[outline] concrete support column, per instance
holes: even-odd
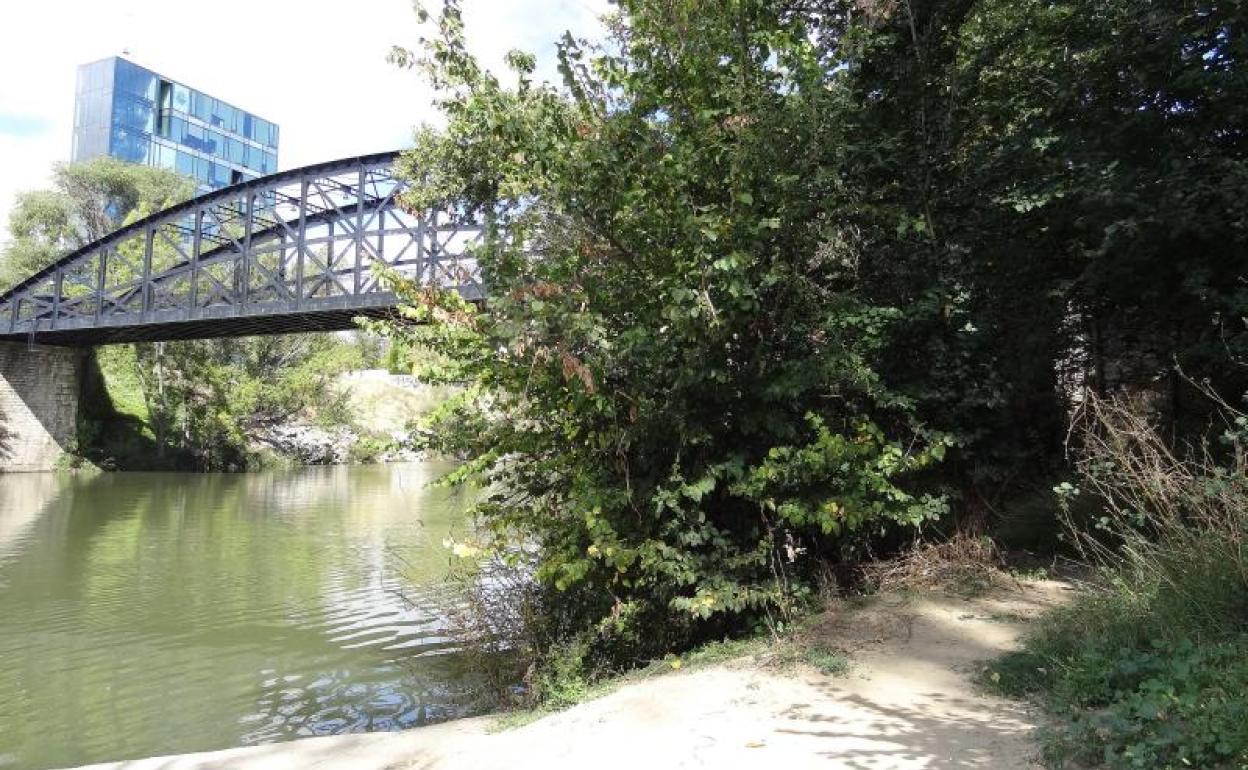
[[[45,346],[29,346],[23,343],[0,342],[0,472],[45,471],[54,469],[65,452],[74,448],[80,389],[83,372],[84,353],[82,349]]]

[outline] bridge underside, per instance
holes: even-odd
[[[452,211],[410,212],[399,203],[406,183],[392,173],[396,152],[330,162],[276,174],[210,193],[133,223],[69,255],[0,296],[0,341],[66,346],[341,330],[352,328],[354,317],[381,317],[393,312],[397,300],[385,275],[457,292],[476,302],[485,296],[473,250],[483,236],[483,226]]]
[[[136,323],[112,327],[85,327],[77,329],[61,329],[38,332],[33,338],[30,334],[0,334],[0,342],[35,343],[46,346],[85,347],[133,342],[164,341],[338,331],[358,328],[357,318],[385,318],[393,315],[393,307],[267,313],[215,318],[199,318],[192,320],[154,320],[148,323]]]

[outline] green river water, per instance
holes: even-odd
[[[260,743],[312,735],[405,728],[458,715],[462,694],[448,641],[431,597],[445,589],[447,554],[441,542],[458,527],[464,502],[452,492],[426,487],[448,465],[420,464],[318,468],[248,474],[0,475],[0,769],[30,770]]]

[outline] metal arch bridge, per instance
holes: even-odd
[[[344,329],[352,327],[353,317],[385,315],[398,301],[377,273],[382,267],[420,283],[458,290],[467,300],[483,300],[484,291],[470,247],[483,238],[481,223],[465,223],[450,211],[408,213],[396,201],[407,185],[392,172],[398,151],[328,162],[274,174],[200,196],[130,224],[66,256],[0,295],[0,340],[79,346],[143,340],[168,340]]]

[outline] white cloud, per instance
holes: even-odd
[[[429,93],[415,73],[400,71],[384,61],[391,45],[414,46],[422,33],[408,0],[213,0],[173,4],[166,0],[43,0],[2,4],[0,16],[0,115],[23,116],[47,122],[48,130],[33,136],[0,135],[0,239],[7,236],[7,214],[17,191],[45,186],[52,163],[69,159],[77,65],[130,50],[131,60],[278,123],[281,127],[280,167],[284,169],[341,157],[390,149],[407,144],[414,125],[432,119]],[[606,0],[465,0],[465,17],[471,49],[488,65],[498,67],[508,49],[519,48],[539,54],[540,74],[554,78],[553,43],[566,29],[583,36],[598,35],[597,16],[608,10]]]

